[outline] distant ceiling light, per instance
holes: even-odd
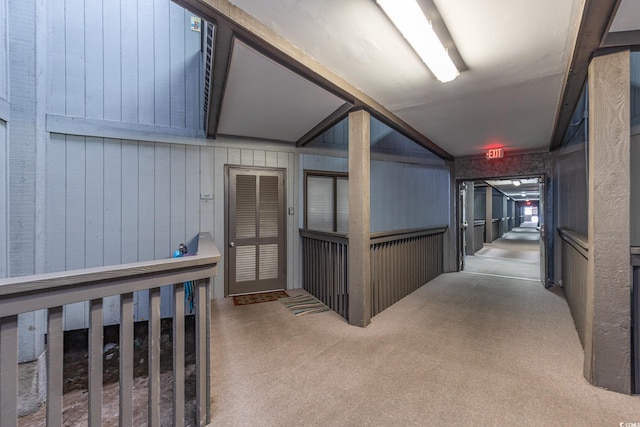
[[[521,182],[518,180],[514,180],[513,179],[512,184],[517,187],[521,185]]]
[[[460,74],[434,30],[432,26],[415,0],[400,1],[396,0],[375,0],[378,4],[431,71],[440,82],[448,82],[453,80]]]
[[[521,196],[524,197],[526,197],[527,193],[525,192],[521,192]]]

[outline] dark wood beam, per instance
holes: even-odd
[[[233,30],[223,22],[216,23],[213,41],[213,51],[211,56],[212,68],[207,110],[206,133],[207,137],[212,138],[216,138],[218,131],[222,106],[233,48],[234,38]]]
[[[446,160],[453,160],[453,156],[405,122],[385,107],[336,74],[285,39],[227,0],[172,0],[176,3],[198,15],[207,21],[220,25],[225,25],[232,29],[234,35],[261,53],[311,82],[357,107],[364,107],[393,128],[418,144]]]
[[[606,37],[602,46],[604,48],[618,47],[629,46],[636,46],[640,45],[640,30],[635,30],[631,31],[609,32]]]
[[[306,145],[314,139],[322,134],[337,124],[342,120],[346,118],[353,106],[352,104],[347,102],[341,106],[319,123],[296,142],[296,147],[302,147]]]
[[[550,145],[550,151],[560,147],[569,125],[576,106],[580,98],[587,76],[587,71],[593,52],[602,46],[621,0],[586,0],[569,69],[565,81],[563,93],[557,110],[555,124]]]

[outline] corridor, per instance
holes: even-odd
[[[230,299],[214,300],[212,310],[213,375],[212,382],[214,425],[258,425],[265,426],[314,425],[324,426],[457,425],[613,426],[640,421],[640,396],[627,396],[590,386],[583,376],[583,352],[566,302],[560,289],[545,290],[540,282],[536,235],[535,228],[514,230],[469,259],[466,272],[443,274],[374,318],[366,329],[350,326],[333,311],[296,318],[278,301],[235,307]],[[305,291],[288,290],[291,296]]]

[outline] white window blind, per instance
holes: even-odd
[[[333,181],[333,177],[313,176],[307,176],[307,228],[320,231],[334,231],[333,223],[334,221],[334,212]]]

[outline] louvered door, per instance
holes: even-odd
[[[286,258],[284,176],[284,170],[252,168],[227,167],[227,263],[227,295],[233,295],[266,291],[286,288]]]

